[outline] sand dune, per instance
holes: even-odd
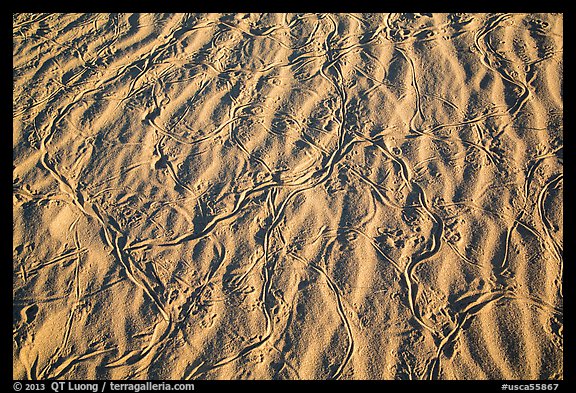
[[[563,315],[562,292],[563,216],[563,15],[559,14],[17,14],[13,15],[13,379],[331,379],[563,379]]]

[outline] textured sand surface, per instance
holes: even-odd
[[[563,304],[562,300],[563,230],[563,14],[14,14],[13,19],[13,378],[208,379],[563,379]]]

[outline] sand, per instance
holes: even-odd
[[[563,89],[563,14],[439,14],[13,14],[13,379],[563,379]]]

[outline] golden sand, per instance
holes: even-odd
[[[563,233],[563,18],[560,14],[17,14],[13,15],[13,378],[137,379],[562,379],[563,333],[562,274]]]

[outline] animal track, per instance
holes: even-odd
[[[531,379],[562,378],[563,178],[562,14],[395,13],[387,14],[19,14],[13,14],[13,301],[14,379],[34,378],[141,379]]]

